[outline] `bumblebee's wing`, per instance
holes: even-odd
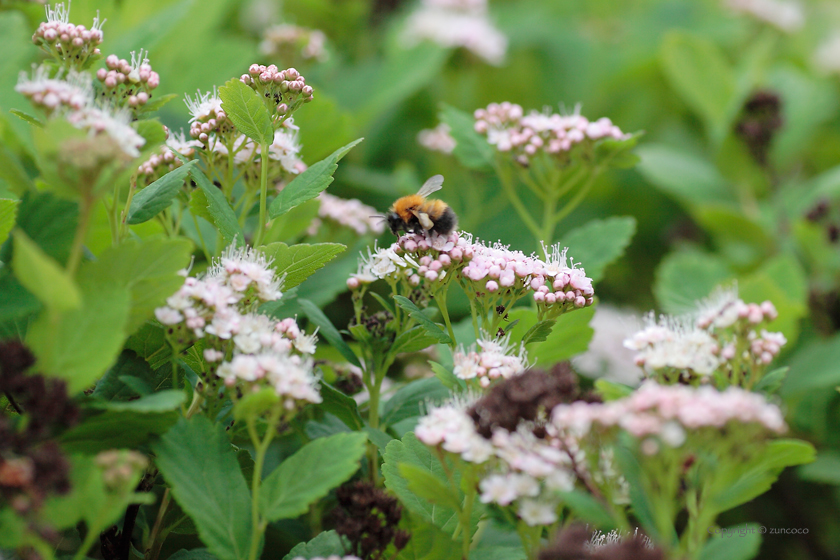
[[[431,194],[441,189],[444,178],[442,175],[438,174],[433,176],[426,181],[420,189],[417,194],[425,198]]]

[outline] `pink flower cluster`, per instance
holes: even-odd
[[[98,12],[89,30],[83,25],[76,25],[69,22],[69,1],[67,7],[62,3],[57,4],[53,10],[48,4],[46,8],[47,22],[42,22],[31,38],[35,44],[40,46],[49,53],[57,56],[67,66],[79,70],[83,69],[91,58],[100,54],[99,46],[103,40],[103,34],[101,28],[105,20],[100,22]]]
[[[437,151],[446,154],[451,154],[455,148],[456,142],[450,133],[450,127],[445,123],[441,123],[432,129],[425,129],[420,131],[417,136],[418,143],[423,147],[432,151]]]
[[[275,117],[275,122],[279,122],[281,118],[291,114],[302,104],[313,100],[313,88],[305,83],[305,78],[294,68],[279,70],[276,65],[264,65],[252,64],[249,68],[248,72],[240,77],[240,81],[253,89],[262,97],[271,101],[274,107]]]
[[[109,149],[115,147],[120,151],[116,154],[129,158],[137,158],[140,154],[140,149],[146,141],[131,125],[131,116],[127,111],[115,108],[107,104],[91,103],[80,110],[71,112],[66,115],[67,120],[75,127],[88,132],[91,137],[100,137],[107,136],[107,141],[103,146]]]
[[[682,385],[666,386],[648,380],[628,397],[604,403],[585,403],[580,401],[567,405],[562,403],[553,409],[549,426],[552,434],[562,438],[569,436],[578,439],[585,438],[595,425],[605,428],[620,428],[636,438],[641,439],[654,436],[670,447],[681,447],[692,431],[707,429],[721,430],[731,423],[754,424],[769,432],[782,433],[787,429],[780,409],[767,401],[762,395],[734,387],[721,391],[708,386],[697,388]]]
[[[475,122],[474,127],[477,132],[487,137],[488,143],[495,146],[499,152],[512,153],[520,164],[528,165],[531,158],[541,152],[556,156],[569,152],[577,145],[606,138],[621,140],[627,139],[632,136],[624,133],[606,117],[593,122],[578,114],[564,115],[533,111],[526,116],[521,106],[507,102],[490,104],[487,108],[477,109],[474,113]]]
[[[41,108],[49,115],[61,110],[78,111],[91,104],[93,100],[93,91],[90,77],[87,73],[77,72],[71,69],[62,80],[63,70],[59,70],[55,78],[50,78],[50,69],[46,64],[33,68],[31,77],[24,72],[21,72],[15,91],[25,96],[36,106]]]
[[[201,147],[201,143],[194,140],[186,140],[182,131],[176,134],[171,134],[167,141],[166,145],[161,146],[157,153],[151,155],[149,159],[142,163],[138,168],[138,175],[145,177],[148,183],[150,183],[168,172],[180,166],[184,163],[175,154],[177,153],[189,159],[193,158],[195,154],[195,148]]]
[[[190,136],[206,146],[211,143],[211,135],[226,137],[234,132],[234,126],[228,119],[221,105],[222,101],[219,97],[215,87],[212,92],[198,93],[194,99],[188,96],[184,100],[191,114],[190,125]]]
[[[458,377],[466,380],[477,379],[482,388],[486,388],[496,379],[507,378],[520,374],[529,367],[526,350],[522,344],[518,349],[510,343],[510,334],[503,338],[485,336],[480,339],[468,351],[461,346],[453,355],[454,368],[453,373]],[[477,344],[480,351],[475,348]]]
[[[328,220],[351,229],[361,236],[371,232],[377,235],[383,233],[385,228],[383,220],[374,216],[377,212],[375,208],[366,205],[357,199],[343,199],[327,193],[323,191],[319,196],[320,205],[318,213],[319,217],[314,219],[308,230],[308,235],[315,235],[322,224],[322,220]]]
[[[479,464],[487,461],[492,456],[494,451],[490,442],[479,435],[476,430],[474,422],[466,413],[464,403],[454,403],[435,408],[427,415],[422,418],[415,429],[415,436],[426,445],[434,447],[439,445],[446,451],[460,455],[466,461]]]
[[[107,68],[100,68],[95,75],[104,87],[104,94],[112,99],[114,103],[120,105],[127,103],[129,107],[136,108],[145,105],[151,97],[151,92],[159,86],[160,78],[157,72],[153,71],[142,48],[138,55],[132,50],[130,63],[125,59],[120,59],[115,55],[109,55],[105,60]]]

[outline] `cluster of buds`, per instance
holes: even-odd
[[[648,326],[625,341],[625,347],[637,351],[635,362],[661,382],[709,382],[713,379],[719,386],[736,385],[751,387],[760,379],[786,342],[783,333],[770,332],[760,327],[777,318],[778,313],[771,301],[747,304],[739,298],[736,289],[722,289],[700,303],[698,311],[693,315],[678,318],[662,317],[658,323],[648,316]]]
[[[309,235],[316,235],[324,219],[351,229],[361,236],[370,233],[380,235],[385,229],[384,223],[381,219],[373,217],[376,213],[376,209],[364,204],[357,199],[343,199],[322,191],[318,198],[320,202],[318,217],[314,219],[307,231]]]
[[[279,71],[276,65],[264,65],[252,64],[249,68],[248,73],[242,75],[240,79],[244,84],[249,86],[261,96],[272,114],[274,123],[278,125],[288,118],[303,104],[313,100],[313,88],[305,83],[305,78],[294,67]]]
[[[458,377],[465,380],[478,379],[479,385],[483,388],[489,387],[492,381],[499,379],[506,379],[522,373],[529,367],[527,355],[523,344],[517,347],[510,343],[510,335],[500,338],[485,336],[476,341],[477,349],[475,345],[468,350],[461,347],[453,354],[454,369],[453,373]]]
[[[171,134],[166,145],[161,146],[157,153],[152,154],[149,159],[143,162],[138,168],[138,177],[144,178],[147,184],[152,182],[183,164],[182,160],[176,156],[176,153],[181,155],[191,160],[195,154],[195,148],[201,146],[200,142],[192,140],[189,141],[185,139],[183,132],[175,134]]]
[[[488,143],[496,147],[499,152],[512,154],[516,161],[523,166],[528,166],[531,159],[541,153],[563,158],[578,145],[590,145],[604,138],[625,140],[632,136],[624,133],[606,117],[591,121],[576,112],[570,115],[533,111],[525,116],[522,106],[506,102],[502,103],[492,103],[483,109],[477,109],[474,113],[475,122],[474,129],[480,134],[486,136]]]
[[[67,7],[62,3],[57,4],[54,9],[49,6],[46,7],[47,22],[42,22],[32,36],[33,42],[58,60],[64,68],[80,70],[84,69],[93,59],[101,54],[98,46],[103,42],[103,34],[101,28],[105,21],[100,21],[98,11],[90,30],[82,25],[76,25],[69,22],[69,1]]]
[[[33,69],[31,77],[24,72],[21,72],[15,91],[25,96],[37,107],[43,109],[48,116],[64,109],[71,111],[79,111],[92,103],[93,93],[90,76],[86,73],[69,70],[66,77],[62,78],[64,72],[61,68],[54,78],[50,78],[50,70],[48,66],[42,65]]]
[[[281,24],[272,26],[265,30],[260,46],[260,50],[263,55],[277,57],[283,60],[293,60],[297,57],[305,61],[314,60],[322,63],[329,57],[325,48],[326,36],[322,31],[289,24]]]
[[[277,320],[255,313],[260,304],[279,299],[281,279],[277,278],[269,259],[254,249],[237,249],[232,246],[208,270],[203,278],[187,278],[177,293],[167,299],[166,305],[155,310],[156,317],[165,327],[169,342],[176,349],[185,348],[202,338],[204,342],[203,356],[208,367],[202,378],[211,391],[216,391],[217,382],[222,381],[228,387],[255,391],[270,385],[282,399],[288,411],[305,402],[320,402],[318,381],[313,372],[314,363],[310,356],[315,352],[316,334],[305,335],[292,319]]]
[[[203,145],[212,148],[220,137],[223,141],[233,135],[235,131],[235,127],[227,117],[221,106],[222,102],[215,87],[213,91],[203,93],[199,91],[194,99],[188,96],[184,99],[191,115],[190,122],[190,137],[199,141]]]
[[[131,490],[136,486],[141,474],[148,466],[149,462],[147,457],[133,450],[109,450],[98,453],[95,460],[96,464],[102,471],[103,480],[107,489],[113,492],[126,492]]]
[[[147,57],[142,48],[139,54],[131,51],[131,63],[124,59],[120,59],[115,55],[109,55],[105,60],[107,68],[100,68],[95,75],[104,87],[103,95],[111,99],[114,104],[121,105],[125,104],[134,109],[144,106],[152,96],[152,91],[159,86],[160,80],[158,73],[152,70]]]
[[[445,123],[441,123],[432,129],[425,129],[420,131],[417,136],[417,140],[420,145],[425,148],[432,151],[437,151],[446,154],[451,154],[456,146],[456,142],[450,133],[450,127]]]

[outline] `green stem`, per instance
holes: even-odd
[[[137,175],[136,173],[131,176],[129,191],[124,209],[121,214],[120,219],[120,228],[119,239],[121,240],[126,236],[127,225],[126,221],[132,200],[137,188]],[[115,204],[116,206],[116,199]]]
[[[260,205],[259,224],[257,234],[253,246],[257,247],[261,245],[264,236],[266,224],[268,169],[269,159],[268,155],[269,151],[269,145],[264,143],[261,147],[261,173],[260,196]]]
[[[88,198],[83,198],[81,202],[81,209],[79,222],[77,226],[67,265],[67,271],[70,276],[74,277],[81,262],[84,242],[89,228],[93,205],[93,201]]]
[[[553,235],[557,222],[555,219],[555,212],[557,200],[552,194],[545,201],[543,221],[543,230],[541,236],[536,240],[538,245],[543,241],[548,246],[550,246],[553,240]]]
[[[82,544],[73,558],[73,560],[82,560],[87,557],[87,553],[95,543],[99,536],[99,531],[93,526],[88,527],[88,531]]]
[[[555,225],[558,224],[574,210],[583,200],[588,193],[599,173],[599,168],[594,169],[584,185],[575,195],[554,217]]]
[[[171,358],[172,372],[172,388],[177,390],[179,387],[177,355],[174,351]]]
[[[204,238],[196,215],[190,212],[194,224],[196,229],[199,240],[201,245],[202,251],[208,264],[211,263],[212,259],[211,257]]]
[[[472,536],[470,529],[472,510],[476,493],[474,477],[474,465],[467,465],[463,476],[467,478],[465,486],[468,490],[465,497],[465,503],[462,511],[461,522],[463,527],[462,544],[462,552],[464,560],[468,560]]]
[[[516,190],[507,173],[499,166],[497,166],[497,173],[501,181],[503,187],[510,201],[522,220],[535,237],[541,236],[541,230],[539,226],[528,212],[524,204],[516,192]]]
[[[146,552],[149,560],[157,560],[163,541],[161,530],[164,518],[171,500],[171,488],[166,488],[164,492],[155,523],[152,529],[149,541],[150,545]]]
[[[256,450],[255,465],[252,480],[252,531],[249,552],[249,560],[256,560],[260,541],[267,525],[267,520],[262,519],[260,515],[260,488],[266,453],[275,434],[282,408],[278,406],[272,410],[264,437],[260,439],[257,433],[253,415],[248,420],[248,431]]]
[[[449,347],[454,350],[456,344],[456,340],[448,311],[446,297],[447,299],[447,291],[443,290],[442,293],[435,294],[434,298],[442,314],[450,339]]]

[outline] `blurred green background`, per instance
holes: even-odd
[[[251,63],[295,65],[315,89],[315,100],[296,115],[305,160],[310,165],[359,136],[366,140],[343,160],[329,193],[360,199],[382,211],[399,195],[414,192],[427,177],[440,172],[447,178],[442,196],[460,215],[462,230],[530,252],[535,249],[531,236],[507,203],[492,172],[467,169],[453,156],[427,150],[418,144],[417,132],[437,126],[441,109],[447,105],[469,113],[492,102],[511,101],[527,109],[576,110],[593,120],[606,115],[626,132],[643,131],[636,169],[606,172],[582,206],[560,225],[557,238],[595,218],[634,216],[638,229],[623,258],[611,267],[595,288],[601,302],[647,311],[680,312],[720,282],[738,280],[744,300],[772,299],[782,314],[776,326],[789,338],[782,358],[792,369],[781,392],[793,432],[820,447],[818,462],[785,474],[767,495],[727,515],[721,526],[749,520],[770,527],[808,527],[809,535],[765,537],[760,558],[840,558],[840,519],[840,366],[840,253],[836,244],[840,213],[840,39],[832,49],[831,41],[840,31],[840,2],[829,0],[796,3],[803,19],[779,26],[731,6],[783,4],[719,0],[491,0],[487,17],[509,40],[504,63],[495,67],[469,51],[425,42],[409,48],[400,38],[407,19],[421,4],[397,0],[73,0],[71,22],[89,25],[97,11],[105,18],[103,52],[128,58],[131,50],[148,49],[150,62],[162,79],[158,93],[183,95],[206,91],[244,73]],[[29,37],[43,17],[43,5],[2,0],[0,4],[0,141],[0,195],[6,191],[2,177],[10,157],[30,167],[28,125],[9,113],[11,108],[27,109],[27,101],[13,91],[19,74],[40,58]],[[361,246],[347,233],[348,252],[300,288],[308,298],[325,307],[336,325],[346,324],[352,309],[343,284]],[[282,22],[325,32],[327,60],[291,60],[260,54],[264,30]],[[744,104],[760,90],[780,99],[782,126],[772,137],[766,162],[756,160],[738,129],[747,117]],[[161,109],[160,120],[174,131],[187,127],[187,107],[177,99]]]

